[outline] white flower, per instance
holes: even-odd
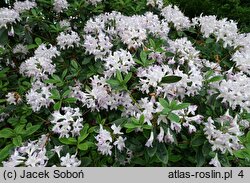
[[[153,143],[152,145],[154,138],[154,134],[152,131],[150,134],[150,137],[146,143],[145,146],[149,147],[153,147]]]
[[[76,155],[71,155],[68,153],[67,152],[66,156],[61,157],[60,160],[61,160],[61,164],[60,164],[61,166],[70,167],[76,167],[80,166],[81,162],[81,161],[76,158]]]
[[[60,158],[61,157],[60,154],[61,149],[62,151],[63,146],[55,146],[53,150],[52,148],[51,151],[55,151],[53,152],[57,153],[58,157]]]
[[[105,76],[109,78],[110,77],[113,75],[115,76],[116,75],[116,71],[118,70],[121,72],[128,73],[128,72],[130,69],[135,63],[130,52],[126,51],[121,49],[122,50],[116,51],[111,55],[104,59],[105,63],[105,68],[106,70],[104,72]]]
[[[27,104],[31,105],[33,111],[35,112],[40,110],[42,106],[43,107],[47,107],[51,105],[50,104],[54,103],[54,100],[52,99],[50,99],[51,94],[50,91],[53,87],[52,85],[48,85],[43,83],[39,81],[35,81],[37,82],[32,83],[32,87],[28,92],[26,95]]]
[[[112,106],[112,101],[114,101],[114,97],[107,91],[111,91],[111,89],[106,82],[106,79],[95,75],[92,79],[91,77],[91,84],[92,88],[86,95],[85,93],[86,99],[84,102],[82,99],[83,104],[87,106],[89,108],[97,110],[104,109],[108,110],[109,106]],[[83,95],[85,94],[81,93],[83,97]]]
[[[112,131],[113,129],[113,134],[122,134],[124,133],[120,131],[121,129],[120,125],[116,126],[114,123],[111,127]]]
[[[147,5],[151,5],[152,7],[156,7],[160,9],[163,7],[163,0],[147,0]]]
[[[14,9],[19,13],[21,13],[27,10],[29,10],[35,7],[36,7],[37,4],[34,2],[28,1],[30,0],[26,0],[22,2],[20,1],[16,1],[14,4]]]
[[[197,17],[192,20],[194,23],[200,25],[203,36],[207,38],[212,34],[216,36],[218,42],[221,38],[224,42],[224,45],[223,45],[226,49],[227,45],[231,46],[234,44],[235,40],[238,36],[238,31],[237,24],[233,21],[232,20],[228,21],[225,18],[221,20],[217,20],[216,17],[217,16],[202,16],[202,15],[199,17]]]
[[[29,52],[28,51],[27,47],[22,44],[17,44],[13,49],[13,53],[17,54],[15,53],[21,53],[25,55]]]
[[[164,136],[164,130],[161,126],[160,128],[160,132],[157,137],[157,138],[159,142],[163,142]]]
[[[100,127],[99,134],[95,137],[98,142],[97,144],[98,150],[102,155],[110,155],[110,157],[112,153],[111,148],[112,150],[112,145],[109,144],[112,142],[112,138],[110,132],[109,132],[106,130],[104,130],[102,125],[100,125]]]
[[[190,105],[188,108],[187,114],[191,114],[190,113],[193,115],[195,115],[195,111],[197,110],[197,106],[195,105]]]
[[[248,100],[250,96],[250,92],[247,92],[250,90],[250,86],[249,77],[242,72],[238,72],[240,73],[234,74],[232,73],[228,79],[229,80],[222,80],[216,88],[220,91],[220,96],[219,94],[218,98],[223,98],[222,102],[228,102],[230,106],[234,109],[238,106],[250,112],[250,104],[249,100]]]
[[[6,8],[0,8],[0,28],[5,27],[6,27],[9,22],[9,24],[16,23],[16,21],[19,21],[20,19],[19,13],[15,10]]]
[[[218,154],[216,153],[215,157],[212,159],[211,160],[209,163],[209,164],[214,166],[217,167],[221,167],[221,164],[219,160],[218,159]]]
[[[243,148],[243,147],[240,143],[240,141],[238,137],[242,135],[242,133],[239,129],[239,125],[237,123],[237,117],[236,117],[230,121],[230,125],[225,125],[228,123],[222,122],[224,124],[222,132],[218,127],[218,130],[214,124],[213,126],[214,122],[211,117],[208,118],[208,122],[204,123],[205,126],[204,131],[205,133],[203,134],[207,135],[207,138],[209,142],[212,146],[212,151],[220,150],[223,154],[227,152],[228,151],[231,155],[233,152],[233,150],[238,150]],[[221,120],[223,120],[223,118],[218,118]]]
[[[21,164],[28,167],[44,167],[46,166],[48,161],[48,157],[46,155],[46,150],[45,145],[48,140],[49,140],[47,136],[46,135],[42,135],[38,140],[25,142],[23,144],[21,147],[17,147],[14,152],[10,157],[8,161],[7,162],[3,162],[3,166],[6,167],[15,167],[21,165]]]
[[[75,43],[76,46],[79,46],[80,45],[79,41],[80,43],[80,38],[77,32],[71,31],[68,33],[61,32],[57,38],[56,37],[57,43],[60,47],[60,48],[64,50],[64,49],[73,48]]]
[[[117,145],[118,150],[121,151],[125,148],[125,143],[124,143],[126,139],[126,137],[124,138],[120,136],[118,138],[114,143],[114,145]]]
[[[172,129],[170,130],[175,130],[178,134],[181,130],[181,124],[175,122],[171,122],[170,128]]]
[[[54,125],[52,129],[53,132],[60,134],[59,138],[66,137],[67,139],[70,135],[70,132],[73,137],[75,136],[79,136],[80,134],[80,130],[82,129],[83,125],[82,126],[83,119],[79,108],[63,107],[62,109],[63,113],[62,115],[60,111],[54,111],[52,115],[53,117],[53,119],[51,121],[52,125],[53,123]]]
[[[47,59],[51,59],[55,57],[60,55],[60,53],[55,46],[49,45],[48,46],[44,44],[41,44],[35,51],[35,57],[39,58],[42,57]]]
[[[54,0],[53,6],[55,7],[53,8],[56,13],[59,13],[66,9],[68,9],[69,4],[68,4],[67,0]]]
[[[6,95],[7,99],[7,102],[10,104],[14,104],[15,105],[21,102],[22,100],[18,93],[14,92],[10,92]]]
[[[164,140],[166,143],[173,143],[174,141],[173,135],[170,133],[170,129],[168,128],[167,134],[165,135]]]
[[[55,64],[53,64],[52,58],[55,57],[61,53],[58,51],[57,51],[56,47],[50,46],[48,49],[45,44],[41,44],[36,50],[34,56],[28,59],[24,62],[21,64],[19,69],[20,73],[29,77],[35,77],[35,79],[47,79],[48,77],[48,75],[52,75],[55,71]]]
[[[102,2],[102,0],[86,0],[87,2],[93,5],[97,5],[97,3]]]
[[[3,161],[2,164],[3,162],[3,167],[15,167],[23,163],[24,163],[24,161],[26,158],[22,156],[21,157],[19,153],[16,149],[14,152],[15,153],[11,155],[9,161],[7,162]]]
[[[143,92],[149,93],[149,88],[150,86],[155,87],[159,84],[164,76],[166,76],[167,72],[169,71],[169,67],[165,65],[160,66],[158,65],[153,65],[155,66],[151,66],[144,68],[139,68],[137,72],[137,76],[138,76],[140,80],[140,84],[141,86],[139,89]]]
[[[71,25],[69,20],[63,19],[65,20],[61,20],[59,23],[59,24],[61,28],[65,28],[67,30],[71,30]]]
[[[175,6],[169,5],[161,10],[161,13],[164,18],[169,22],[172,22],[177,30],[183,29],[185,28],[189,28],[191,25],[189,18],[185,16],[184,15],[179,9],[177,6]]]

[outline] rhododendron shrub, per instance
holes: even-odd
[[[28,0],[24,1],[9,2],[9,7],[0,8],[0,155],[1,165],[6,167],[25,166],[67,166],[180,166],[250,166],[250,135],[249,131],[250,109],[250,66],[250,34],[240,33],[235,22],[227,19],[220,20],[215,16],[201,16],[191,19],[185,16],[176,6],[168,5],[162,1],[141,1],[143,8],[126,14],[119,12],[120,6],[118,2],[95,0],[80,1],[66,0]],[[130,8],[135,2],[129,0],[123,9]]]

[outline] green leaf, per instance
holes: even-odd
[[[38,47],[37,44],[30,44],[27,46],[28,50],[30,50]]]
[[[173,110],[179,110],[188,108],[190,105],[190,103],[181,103],[183,104],[179,104],[174,107]]]
[[[70,97],[72,98],[67,98],[62,101],[66,102],[71,103],[74,103],[78,100],[76,98]]]
[[[46,83],[54,83],[52,84],[58,83],[58,81],[53,79],[49,79],[44,81]]]
[[[208,83],[220,81],[224,79],[223,76],[215,76],[213,77],[207,81]]]
[[[78,63],[74,60],[71,60],[71,64],[77,71],[78,67]]]
[[[60,109],[61,107],[62,102],[60,101],[59,101],[55,103],[53,107],[55,109],[53,110],[57,110],[56,111]]]
[[[7,122],[9,123],[13,126],[15,126],[18,122],[19,124],[19,119],[17,118],[12,117],[8,119]]]
[[[144,63],[145,64],[147,60],[147,56],[146,52],[142,51],[140,53],[140,58],[143,64]]]
[[[80,132],[80,135],[78,137],[78,143],[82,142],[82,141],[88,137],[89,133],[88,134],[89,124],[86,123],[83,128]]]
[[[127,123],[123,126],[126,128],[130,129],[134,129],[140,127],[141,127],[141,125],[132,123],[130,122],[131,123]]]
[[[250,144],[250,130],[247,134],[246,138],[247,142],[249,142]]]
[[[192,138],[191,143],[192,147],[197,147],[203,145],[206,140],[204,136],[205,135],[199,134],[197,134]]]
[[[249,159],[250,157],[250,152],[245,149],[243,149],[233,152],[236,157],[242,159]]]
[[[92,142],[88,141],[84,143],[88,145],[88,148],[92,147],[93,148],[97,147],[96,146],[96,144]]]
[[[168,114],[167,118],[171,121],[177,122],[177,124],[180,120],[179,116],[171,112],[171,113]]]
[[[22,142],[22,137],[20,135],[14,138],[13,139],[12,141],[13,143],[16,147],[21,146]]]
[[[173,162],[177,162],[181,160],[182,158],[182,156],[181,155],[177,155],[171,154],[169,157],[169,161]]]
[[[168,162],[168,151],[164,143],[158,143],[157,146],[156,156],[163,164],[167,164]]]
[[[51,92],[52,96],[50,96],[51,99],[55,99],[60,100],[61,97],[59,91],[56,89],[52,89]]]
[[[41,45],[42,44],[42,40],[41,39],[37,37],[36,39],[35,37],[35,42],[37,45]]]
[[[162,115],[168,115],[172,110],[168,108],[164,108],[161,112]]]
[[[76,145],[77,144],[77,140],[75,138],[69,137],[71,138],[59,138],[59,141],[64,144],[71,145]]]
[[[14,130],[16,134],[22,134],[22,133],[24,130],[25,124],[20,125],[16,126]]]
[[[121,83],[123,82],[123,78],[121,73],[118,69],[116,72],[116,76],[117,80]]]
[[[182,78],[183,77],[175,76],[166,76],[162,78],[161,82],[164,83],[175,83],[181,80]]]
[[[6,99],[0,99],[0,103],[5,103],[6,101]]]
[[[87,64],[91,61],[91,57],[87,57],[83,59],[85,60],[82,61],[82,65],[86,65]]]
[[[34,125],[30,127],[28,127],[25,131],[25,135],[27,136],[31,135],[37,131],[41,126],[42,125]]]
[[[59,82],[61,82],[61,78],[58,76],[54,74],[52,76],[53,79]]]
[[[209,154],[211,150],[211,145],[207,140],[202,147],[202,152],[204,157],[207,157]]]
[[[76,147],[79,147],[77,148],[84,151],[88,150],[88,144],[87,143],[83,143],[81,144],[80,144]]]
[[[65,78],[66,74],[67,76],[68,69],[65,69],[63,72],[61,77],[64,78]]]
[[[143,124],[145,120],[145,116],[143,115],[141,115],[139,119],[139,124]],[[136,122],[137,124],[137,119]]]
[[[0,27],[0,44],[4,46],[4,45],[8,44],[9,40],[8,42],[8,30],[2,27],[1,29]]]
[[[71,91],[71,89],[70,91],[69,89],[65,91],[62,95],[62,97],[65,97],[69,95]]]
[[[130,72],[125,76],[124,81],[126,83],[131,79],[132,75],[132,73]]]
[[[165,99],[161,98],[159,98],[159,103],[165,108],[169,108],[169,104]]]
[[[117,80],[111,79],[106,81],[109,85],[110,83],[111,88],[115,90],[122,90],[126,89],[126,86],[121,84],[121,82]]]
[[[92,160],[92,159],[88,157],[84,157],[82,158],[81,159],[82,165],[85,167],[89,166],[91,164]]]
[[[15,136],[15,133],[13,129],[7,128],[5,128],[1,130],[0,133],[0,138],[11,138]]]
[[[171,57],[175,56],[175,54],[171,52],[165,52],[165,54],[167,57]]]
[[[195,158],[196,160],[196,164],[197,162],[196,167],[200,167],[204,165],[205,161],[205,156],[204,158],[203,154],[201,150],[197,150]]]
[[[155,154],[157,150],[157,146],[155,145],[152,147],[150,147],[146,148],[147,154],[148,152],[149,157],[153,157]]]
[[[153,39],[149,39],[150,46],[154,48],[156,47],[156,45]]]
[[[215,40],[211,38],[207,38],[205,42],[207,44],[213,43],[214,41]]]
[[[141,61],[135,58],[134,59],[134,60],[137,64],[142,65],[144,65]]]
[[[8,157],[11,153],[10,151],[13,149],[14,145],[12,144],[10,144],[6,146],[2,149],[1,148],[0,155],[0,162],[3,162],[1,161]]]

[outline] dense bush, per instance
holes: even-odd
[[[0,157],[1,166],[176,166],[250,166],[250,139],[249,126],[250,114],[249,91],[250,87],[249,76],[249,66],[250,34],[240,34],[234,21],[223,19],[219,20],[214,16],[200,16],[190,20],[177,7],[165,4],[160,0],[137,1],[129,0],[120,1],[82,0],[45,0],[19,2],[7,1],[8,8],[0,8]]]
[[[250,30],[250,1],[246,0],[170,0],[168,1],[179,6],[181,10],[185,12],[185,16],[186,15],[192,18],[196,16],[198,16],[202,13],[204,15],[216,15],[221,18],[228,18],[234,20],[238,22],[238,25],[243,32],[249,32]]]

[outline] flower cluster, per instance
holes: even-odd
[[[100,125],[99,134],[95,137],[98,142],[97,144],[98,152],[99,150],[101,154],[106,155],[112,155],[112,151],[110,150],[114,147],[113,146],[114,145],[118,147],[116,148],[120,151],[123,151],[125,147],[126,136],[124,139],[121,135],[124,133],[120,131],[121,129],[121,127],[114,124],[111,127],[111,128],[113,131],[113,135],[116,135],[116,141],[114,141],[114,143],[111,135],[109,131],[105,130],[102,125]],[[113,142],[113,144],[112,146],[112,142]]]
[[[69,5],[67,1],[68,0],[54,0],[54,5],[53,3],[54,7],[55,8],[53,8],[56,13],[59,13],[66,9],[68,9]]]
[[[62,49],[71,48],[69,47],[74,47],[74,43],[77,46],[79,46],[80,37],[79,37],[78,33],[77,33],[73,31],[72,31],[68,33],[67,34],[63,32],[61,32],[59,36],[57,38],[57,43],[60,47]]]
[[[14,9],[19,13],[21,13],[27,10],[29,10],[37,6],[38,5],[34,2],[27,0],[25,1],[16,1],[14,4]]]
[[[87,0],[87,2],[93,5],[98,5],[96,4],[102,2],[102,0]]]
[[[61,162],[60,166],[61,165],[63,167],[76,167],[80,166],[81,162],[81,161],[76,158],[76,155],[71,155],[71,157],[69,153],[67,153],[66,156],[64,156],[60,158]]]
[[[26,98],[27,104],[29,104],[34,112],[40,111],[41,107],[46,107],[46,108],[50,106],[50,104],[54,103],[54,100],[50,98],[52,94],[51,95],[50,91],[54,86],[50,84],[46,84],[40,81],[35,81],[37,82],[32,83],[32,87],[26,94]]]
[[[225,114],[225,115],[219,118],[218,120],[220,121],[222,130],[224,131],[218,129],[215,125],[215,122],[211,118],[210,116],[205,124],[204,122],[205,127],[204,130],[204,134],[206,134],[210,144],[212,144],[212,149],[213,151],[218,150],[222,152],[223,153],[227,152],[227,151],[231,153],[234,151],[232,150],[238,150],[243,148],[243,147],[240,143],[239,136],[243,135],[243,132],[241,132],[239,126],[237,116],[234,117],[236,118],[232,118],[229,114]]]
[[[70,132],[73,137],[75,136],[79,136],[80,132],[81,128],[82,130],[83,124],[82,126],[83,119],[79,108],[63,107],[62,110],[63,114],[59,111],[54,111],[53,115],[52,113],[53,118],[51,121],[52,124],[54,124],[52,131],[55,133],[60,134],[59,138],[65,137],[67,138],[71,135],[69,134]]]
[[[11,156],[10,157],[8,161],[4,162],[3,161],[3,166],[6,167],[26,166],[29,167],[44,167],[46,166],[48,161],[48,157],[46,155],[46,150],[45,145],[48,140],[48,136],[44,135],[42,135],[38,140],[25,142],[23,145],[15,149],[15,150]]]
[[[12,9],[4,8],[0,8],[0,28],[3,27],[7,27],[7,24],[10,24],[15,23],[20,20],[20,16],[18,12],[16,10]]]
[[[36,50],[34,56],[28,59],[20,65],[20,73],[24,75],[29,77],[33,77],[37,79],[47,79],[48,77],[48,75],[52,75],[55,71],[55,66],[52,62],[52,58],[57,56],[61,53],[56,49],[57,48],[50,45],[48,49],[45,44],[41,44]]]
[[[130,69],[135,63],[133,60],[132,56],[129,51],[121,50],[115,52],[114,51],[113,55],[108,56],[105,60],[104,58],[105,64],[105,73],[104,71],[105,76],[110,77],[113,75],[116,75],[116,71],[118,70],[127,74]]]

